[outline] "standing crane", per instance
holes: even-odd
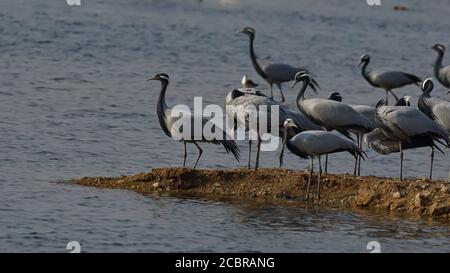
[[[165,100],[166,89],[167,89],[169,82],[169,76],[165,73],[158,73],[147,81],[153,80],[160,81],[161,85],[161,89],[157,104],[157,112],[158,118],[161,128],[167,136],[173,138],[173,139],[183,141],[184,149],[183,168],[185,165],[187,156],[186,143],[193,143],[197,148],[199,152],[198,156],[193,167],[195,169],[203,151],[197,142],[211,143],[217,145],[221,144],[225,149],[227,153],[231,152],[233,154],[237,161],[239,161],[239,149],[234,140],[229,140],[225,131],[220,128],[217,124],[212,124],[209,120],[191,113],[187,113],[181,117],[175,117],[171,115],[172,108],[168,107]],[[207,125],[221,131],[222,139],[206,139],[202,131],[198,132],[193,128],[196,121],[202,123],[202,128]],[[188,119],[181,124],[188,124],[191,126],[190,135],[188,136],[177,130],[173,126],[175,122],[180,121],[180,119]],[[188,129],[183,127],[183,131]]]
[[[259,61],[256,56],[254,49],[255,30],[250,27],[245,27],[239,32],[246,34],[249,38],[249,48],[250,56],[252,64],[258,75],[262,77],[270,86],[271,97],[273,100],[273,83],[279,88],[282,99],[282,102],[285,102],[285,98],[281,86],[283,82],[288,82],[293,80],[296,73],[300,71],[307,72],[309,73],[307,69],[302,67],[297,68],[287,64],[281,63],[272,63],[264,64]],[[316,81],[313,78],[311,81],[311,87],[314,91],[319,87]]]

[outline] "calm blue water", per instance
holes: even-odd
[[[380,7],[368,7],[364,1],[287,1],[251,0],[160,1],[130,0],[106,1],[82,0],[82,7],[68,7],[64,0],[16,1],[0,0],[0,251],[27,252],[65,252],[66,243],[73,240],[81,242],[83,251],[129,251],[366,251],[367,241],[379,240],[383,251],[450,251],[450,227],[444,224],[404,219],[381,219],[375,215],[311,209],[297,206],[285,207],[237,202],[217,202],[188,198],[145,196],[126,191],[94,189],[53,182],[84,176],[131,174],[163,166],[180,166],[182,145],[168,140],[159,127],[156,116],[156,99],[160,85],[144,80],[159,71],[169,73],[172,79],[167,98],[169,104],[184,103],[192,106],[193,96],[203,96],[205,103],[223,104],[225,93],[238,85],[244,73],[267,88],[251,67],[248,55],[247,38],[234,33],[245,25],[253,26],[257,29],[256,50],[259,57],[306,66],[318,76],[322,89],[319,96],[324,97],[332,90],[341,91],[346,102],[373,104],[385,94],[372,88],[363,80],[356,66],[362,53],[372,54],[372,66],[397,68],[424,76],[431,76],[435,53],[428,48],[437,42],[450,45],[447,20],[450,10],[446,1],[387,1]],[[369,151],[369,160],[363,164],[362,174],[397,176],[399,155],[381,156]],[[428,151],[424,149],[405,153],[405,172],[407,176],[425,176],[428,171]],[[208,146],[199,167],[207,168],[239,166],[218,147]],[[346,155],[332,155],[329,168],[331,172],[349,172],[353,163]],[[449,166],[448,156],[436,155],[434,173],[436,177],[447,178]],[[308,163],[288,154],[285,167],[304,169]],[[277,153],[266,153],[261,161],[264,166],[276,166]],[[418,96],[420,92],[415,86],[399,90],[398,94]],[[406,4],[412,9],[407,12],[392,11],[393,4]],[[285,93],[291,106],[297,94],[285,85]],[[443,88],[439,88],[435,95],[444,96]],[[245,162],[246,145],[241,146]]]

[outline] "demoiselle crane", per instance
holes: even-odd
[[[314,158],[317,158],[319,166],[319,171],[317,185],[317,199],[320,199],[320,184],[322,172],[321,163],[321,156],[325,154],[329,154],[341,152],[348,152],[356,158],[359,157],[364,158],[364,152],[356,145],[351,141],[343,136],[326,131],[315,131],[317,130],[305,131],[294,135],[290,129],[298,129],[298,127],[292,119],[287,119],[284,123],[283,144],[282,149],[283,151],[285,146],[294,154],[305,159],[310,158],[310,167],[307,188],[306,199],[309,200],[309,194],[311,181],[314,170]]]
[[[429,78],[422,83],[421,87],[423,94],[419,97],[418,104],[418,108],[425,114],[430,118],[437,122],[441,126],[450,134],[450,102],[446,100],[435,97],[431,97],[430,94],[434,87],[433,81]],[[430,172],[430,180],[431,178],[431,170]],[[450,178],[450,170],[449,172],[449,180]],[[434,152],[432,149],[432,153]]]
[[[436,78],[444,87],[449,88],[450,88],[450,65],[443,67],[443,59],[446,48],[441,44],[436,44],[431,48],[436,51],[438,55],[434,65],[434,67],[433,71]]]
[[[352,108],[374,124],[375,124],[375,116],[376,108],[375,106],[358,104],[349,104]],[[337,101],[342,102],[343,98],[339,92],[331,92],[328,97],[328,99]]]
[[[393,93],[393,89],[400,88],[412,84],[420,85],[421,79],[415,75],[398,71],[378,71],[380,70],[367,71],[367,67],[370,61],[370,56],[366,54],[366,55],[361,56],[359,66],[363,65],[361,71],[363,77],[368,83],[374,87],[381,88],[385,90],[386,94],[385,103],[388,104],[388,94],[391,93],[397,101],[398,97]]]
[[[246,34],[249,38],[249,49],[251,61],[253,66],[256,71],[270,86],[271,98],[273,98],[273,83],[279,88],[282,99],[282,102],[285,102],[285,98],[281,87],[282,83],[292,81],[296,73],[300,71],[308,72],[306,68],[301,67],[297,68],[287,64],[281,63],[270,63],[264,64],[257,59],[254,49],[255,30],[250,27],[245,27],[239,32]],[[313,78],[310,83],[313,90],[315,90],[319,87],[317,83]]]
[[[376,128],[374,124],[367,119],[348,105],[344,103],[332,100],[315,98],[309,99],[304,99],[304,94],[308,85],[309,85],[310,77],[307,73],[300,72],[295,75],[295,81],[292,87],[294,87],[298,82],[303,82],[302,86],[297,97],[297,105],[300,111],[307,117],[317,124],[323,127],[328,131],[336,130],[350,139],[349,133],[357,134],[359,146],[357,146],[361,149],[362,136]],[[357,166],[358,158],[356,158],[354,171],[354,175],[357,176]]]
[[[227,113],[229,120],[234,122],[234,127],[236,127],[238,123],[244,126],[246,130],[253,130],[257,132],[258,128],[250,128],[250,125],[248,121],[249,113],[251,111],[258,111],[252,115],[255,116],[259,116],[259,111],[261,106],[265,106],[267,111],[266,119],[262,119],[258,118],[258,127],[264,122],[264,128],[270,129],[271,114],[270,112],[271,106],[279,106],[279,126],[278,136],[282,136],[283,131],[282,124],[288,118],[293,119],[298,126],[300,126],[306,130],[322,130],[323,128],[310,120],[301,113],[292,111],[283,105],[280,105],[272,99],[257,90],[243,90],[235,89],[227,94],[226,99]],[[258,137],[257,153],[255,167],[255,171],[259,166],[259,160],[261,140]],[[249,138],[248,161],[247,167],[250,169],[252,140]],[[282,155],[280,158],[280,168],[282,164]]]
[[[378,142],[385,146],[378,149],[389,151],[397,151],[392,147],[396,141],[400,155],[400,180],[403,180],[403,150],[406,149],[422,147],[431,147],[430,180],[432,175],[433,162],[434,158],[434,148],[438,146],[434,145],[434,141],[440,142],[444,141],[447,148],[450,143],[448,133],[439,125],[428,117],[417,108],[402,106],[384,106],[385,101],[381,100],[377,105],[376,120],[378,126],[385,137],[385,141]],[[367,141],[370,147],[375,147],[371,143],[369,134]]]
[[[239,149],[234,140],[229,140],[224,130],[221,129],[219,125],[213,124],[207,119],[189,112],[184,114],[180,117],[171,114],[172,108],[168,107],[165,100],[166,89],[169,83],[169,76],[164,73],[159,73],[148,79],[148,81],[153,80],[160,81],[161,85],[161,89],[157,104],[157,113],[159,122],[162,129],[166,135],[176,140],[182,141],[184,146],[184,150],[183,167],[185,167],[186,159],[187,158],[186,143],[193,143],[198,149],[199,153],[193,168],[195,169],[203,151],[197,142],[204,142],[218,145],[222,144],[228,154],[230,151],[239,162]],[[207,125],[216,130],[220,130],[223,139],[213,139],[208,140],[201,129],[201,132],[197,132],[194,127],[195,122],[200,122],[202,125],[202,130],[206,124]],[[182,119],[187,119],[181,124],[189,124],[191,127],[189,136],[187,136],[175,128],[173,126],[175,122],[182,122]],[[188,128],[183,128],[185,133]]]
[[[349,104],[349,106],[362,115],[373,124],[375,124],[375,116],[376,108],[373,106],[367,105],[363,105]],[[329,100],[332,100],[342,102],[342,97],[340,93],[338,92],[331,92],[328,97]],[[327,173],[328,158],[328,154],[325,159],[325,173]],[[358,159],[358,170],[357,174],[360,175],[360,167],[361,161],[362,160]],[[362,143],[360,144],[361,139],[359,138],[358,137],[357,142],[358,146],[362,148]]]
[[[423,82],[421,87],[423,92],[418,101],[418,107],[422,112],[435,121],[450,133],[450,102],[446,100],[435,97],[431,97],[430,95],[434,87],[434,85],[430,77]]]

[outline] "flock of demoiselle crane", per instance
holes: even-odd
[[[320,181],[322,173],[321,155],[325,155],[325,173],[327,172],[328,154],[348,152],[355,158],[354,176],[360,175],[361,161],[367,157],[363,149],[363,143],[380,154],[400,153],[400,180],[403,180],[403,162],[404,150],[426,147],[430,148],[430,163],[429,178],[432,179],[433,164],[435,150],[442,153],[450,146],[450,102],[431,95],[434,85],[433,80],[429,78],[423,80],[417,76],[407,72],[378,70],[369,68],[370,56],[366,54],[360,58],[361,75],[371,86],[385,91],[385,98],[380,100],[375,106],[367,105],[353,105],[342,102],[342,96],[337,92],[330,93],[328,99],[314,98],[305,98],[305,93],[309,89],[316,93],[320,85],[305,67],[296,67],[282,63],[264,63],[257,58],[254,48],[255,30],[250,27],[245,27],[239,32],[248,36],[250,60],[256,72],[270,86],[270,96],[265,95],[258,89],[258,85],[245,75],[242,79],[242,88],[234,89],[226,95],[226,106],[232,106],[227,113],[236,126],[243,126],[247,131],[252,130],[257,132],[261,122],[270,123],[270,112],[258,120],[254,129],[248,120],[249,113],[239,113],[239,111],[248,111],[247,105],[259,110],[263,106],[267,109],[276,104],[279,108],[279,127],[276,134],[282,138],[282,144],[279,156],[279,168],[283,163],[283,155],[285,147],[294,154],[305,159],[310,159],[310,169],[307,190],[307,199],[314,170],[314,159],[318,160],[317,197],[320,198]],[[169,76],[165,73],[159,73],[148,80],[160,80],[161,90],[157,103],[157,113],[160,125],[167,136],[181,141],[184,146],[183,168],[187,157],[186,144],[191,143],[197,147],[199,153],[194,165],[195,169],[203,151],[199,142],[221,145],[239,161],[240,151],[234,139],[229,137],[225,130],[217,126],[215,130],[222,130],[223,138],[212,139],[203,137],[193,130],[190,136],[180,136],[172,127],[179,118],[171,115],[172,108],[167,106],[164,98],[169,82]],[[437,54],[433,73],[438,82],[446,88],[450,88],[450,66],[442,66],[445,48],[442,44],[436,44],[432,48]],[[296,102],[298,110],[291,110],[284,104],[285,98],[282,89],[282,83],[293,81],[292,87],[300,86]],[[411,106],[411,96],[397,97],[393,90],[408,85],[416,85],[423,91],[418,100],[418,107]],[[200,119],[201,124],[205,125],[211,122],[208,118],[188,114],[192,127],[195,119]],[[258,134],[256,160],[254,168],[258,169],[262,138]],[[281,96],[281,102],[274,101],[273,85],[277,86]],[[252,140],[249,138],[247,167],[251,169],[251,150]],[[389,94],[396,100],[392,105],[388,104]],[[264,128],[271,128],[266,123]]]

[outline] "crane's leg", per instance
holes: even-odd
[[[357,155],[355,159],[354,171],[354,175],[356,178],[357,174],[358,158],[358,157]],[[359,136],[357,136],[357,145],[359,148]]]
[[[283,147],[280,153],[279,162],[279,167],[281,170],[283,163],[284,149],[284,147]]]
[[[187,156],[186,141],[183,141],[184,149],[184,155],[183,164],[183,168],[185,168],[185,165]]]
[[[326,154],[325,160],[325,164],[324,173],[327,174],[328,172],[327,173],[328,161],[328,154]]]
[[[403,179],[403,150],[401,141],[399,142],[400,156],[400,181],[404,180]]]
[[[385,99],[386,107],[388,104],[388,99],[389,91],[388,90],[384,91],[386,92]]]
[[[280,83],[277,83],[277,85],[279,89],[281,95],[282,101],[280,102],[285,102],[285,98],[282,90],[281,85]]]
[[[255,172],[258,169],[259,165],[260,150],[261,144],[261,140],[258,135],[257,150],[256,160],[255,167]]]
[[[271,97],[273,100],[273,85],[274,84],[270,83],[270,91]]]
[[[322,172],[321,163],[321,157],[319,154],[318,158],[319,166],[319,172],[317,186],[317,198],[319,201],[320,197],[320,185]]]
[[[362,160],[361,156],[358,155],[358,176],[360,176],[361,162],[361,158]],[[359,147],[362,151],[362,135],[358,135],[359,143]]]
[[[431,182],[432,179],[432,173],[434,158],[434,149],[435,148],[431,147],[431,160],[430,169],[429,178]]]
[[[307,187],[306,200],[309,200],[309,193],[311,181],[313,173],[313,157],[311,157],[310,160],[310,170],[309,174]]]
[[[193,168],[195,169],[200,158],[203,152],[203,151],[200,147],[196,142],[192,142],[195,144],[199,151],[199,154],[197,158]]]
[[[399,99],[392,90],[388,90],[388,92],[390,92],[392,94],[396,101],[396,103]]]
[[[250,169],[251,167],[251,150],[252,140],[249,140],[248,155],[248,161],[247,168]]]

